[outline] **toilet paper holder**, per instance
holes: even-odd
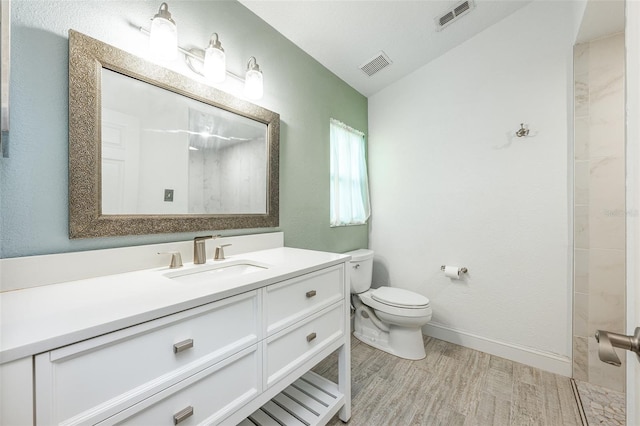
[[[458,269],[460,273],[467,273],[468,271],[468,269],[466,267],[462,267]],[[442,265],[440,269],[442,270],[440,271],[445,271],[446,265]]]
[[[595,338],[598,343],[598,355],[601,361],[614,366],[620,366],[621,362],[614,348],[616,347],[631,351],[640,356],[640,327],[636,327],[634,335],[630,336],[601,330],[597,330],[595,334]]]

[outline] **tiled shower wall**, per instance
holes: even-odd
[[[577,379],[618,391],[623,392],[625,384],[624,353],[617,351],[624,365],[618,368],[599,361],[594,333],[598,329],[623,333],[625,322],[625,150],[624,123],[624,34],[621,33],[574,46],[575,115],[574,164],[574,283],[573,376]]]

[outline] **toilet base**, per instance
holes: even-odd
[[[388,325],[389,331],[383,331],[376,327],[369,318],[364,318],[360,315],[356,315],[354,327],[354,336],[360,341],[373,347],[398,357],[411,360],[418,360],[426,357],[422,332],[420,327],[400,327],[393,325]]]

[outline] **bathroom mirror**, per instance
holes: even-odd
[[[279,115],[270,111],[79,33],[69,30],[69,208],[70,238],[80,238],[158,233],[269,227],[278,227],[278,193]]]

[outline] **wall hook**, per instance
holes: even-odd
[[[521,122],[521,128],[516,132],[516,136],[519,137],[523,137],[528,136],[529,132],[528,125],[526,129],[523,122],[522,124]]]

